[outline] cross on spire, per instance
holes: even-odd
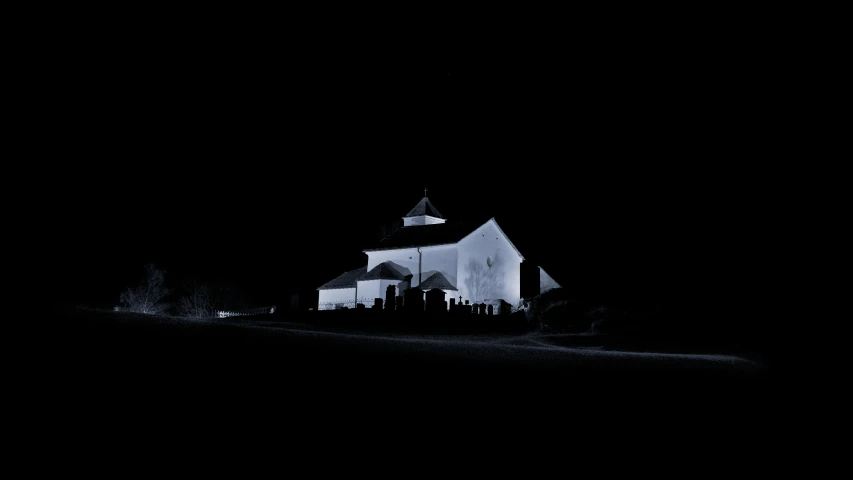
[[[427,194],[427,188],[424,188],[424,195],[426,198]]]

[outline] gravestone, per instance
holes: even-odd
[[[404,296],[404,307],[407,312],[424,312],[424,292],[418,286],[405,291]]]
[[[426,292],[426,311],[429,313],[440,313],[446,311],[445,300],[446,293],[442,290],[438,288],[434,288]]]
[[[456,309],[456,302],[455,298],[450,298],[449,303],[450,301],[450,311],[451,313],[455,313]]]
[[[364,304],[363,303],[359,303],[356,305],[356,309],[358,310],[362,310],[366,308]],[[347,307],[344,307],[344,309],[347,309]]]
[[[383,306],[383,299],[381,298],[375,298],[373,307],[371,307],[375,310],[381,310]]]
[[[394,310],[395,305],[396,291],[396,287],[393,285],[390,285],[386,288],[385,307],[388,310]]]
[[[487,308],[487,313],[490,317],[491,316],[494,314],[494,309],[493,305],[489,304]]]
[[[472,305],[472,311],[474,315],[477,315],[479,310],[479,304],[476,304],[476,303]]]

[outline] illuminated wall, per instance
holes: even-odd
[[[449,281],[455,285],[458,270],[457,259],[457,249],[455,245],[422,247],[421,271],[422,279],[426,280],[433,272],[441,272]],[[398,249],[368,252],[368,261],[367,272],[383,262],[393,262],[394,266],[405,275],[412,274],[412,286],[417,286],[419,282],[418,276],[419,260],[419,254],[417,248]]]
[[[411,273],[416,277],[418,270],[418,253],[416,248],[409,248],[407,249],[383,250],[382,251],[366,252],[368,256],[368,260],[367,271],[370,271],[381,263],[390,262],[395,263],[392,266],[403,272],[404,275]]]
[[[380,280],[376,280],[358,281],[358,297],[361,298],[371,299],[370,304],[366,304],[367,308],[373,305],[373,299],[378,298],[385,300],[386,290],[389,285],[394,285],[396,288],[396,295],[400,296],[399,285],[401,282],[398,280],[389,280],[384,279]]]
[[[426,225],[441,224],[446,222],[446,220],[430,216],[422,215],[421,216],[411,217],[403,217],[404,226],[419,226]]]
[[[401,293],[401,289],[400,284],[406,283],[396,280],[380,280],[379,291],[379,296],[376,298],[381,298],[384,300],[386,296],[386,290],[389,285],[395,285],[395,295],[400,297]]]
[[[356,288],[351,288],[319,290],[318,310],[336,309],[334,304],[339,303],[347,304],[350,309],[354,307],[353,303],[356,297]]]
[[[488,300],[502,299],[514,305],[521,297],[520,279],[522,259],[498,228],[494,220],[491,220],[458,243],[458,292],[456,296],[462,295],[463,300],[469,300],[473,303]]]

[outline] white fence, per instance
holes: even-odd
[[[366,308],[370,308],[375,304],[375,299],[362,298],[357,300],[325,302],[318,305],[318,310],[337,310],[341,309],[345,307],[351,309],[357,308],[357,304],[364,304]]]
[[[243,309],[236,311],[220,311],[216,312],[218,318],[225,318],[245,316],[256,316],[261,315],[274,314],[276,310],[276,305],[271,307],[262,307],[250,309]]]

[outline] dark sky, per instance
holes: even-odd
[[[292,289],[306,294],[344,271],[364,265],[367,257],[360,251],[375,244],[380,225],[399,219],[423,196],[422,185],[397,185],[372,182],[369,176],[352,176],[350,181],[331,186],[321,181],[265,180],[271,173],[259,169],[255,181],[242,175],[233,177],[234,187],[218,189],[206,186],[185,187],[180,183],[138,184],[78,192],[74,201],[60,207],[68,242],[59,249],[73,268],[67,271],[81,300],[105,302],[138,277],[145,262],[154,261],[173,273],[228,277],[250,293],[258,302],[281,302]],[[462,179],[457,183],[429,186],[429,197],[449,221],[495,217],[523,253],[566,284],[581,280],[600,283],[610,274],[624,277],[601,285],[609,288],[624,288],[627,281],[646,283],[644,290],[659,279],[659,218],[654,189],[649,185],[591,186],[571,181],[555,185],[531,179],[529,183],[499,171],[484,182]],[[303,167],[314,175],[323,175],[319,168]],[[621,188],[631,188],[613,196]]]
[[[416,204],[426,187],[435,206],[450,220],[495,217],[525,255],[536,258],[561,282],[618,297],[644,297],[663,304],[663,256],[678,251],[707,263],[697,249],[683,247],[684,236],[721,246],[734,230],[726,215],[743,175],[741,141],[755,133],[751,121],[761,105],[763,76],[735,50],[698,44],[605,41],[561,48],[474,50],[437,45],[437,54],[379,58],[348,50],[345,43],[276,44],[268,38],[241,39],[178,29],[161,35],[116,27],[89,31],[50,45],[33,83],[42,93],[33,112],[50,132],[36,146],[57,163],[36,197],[48,205],[46,225],[60,237],[49,258],[59,281],[68,284],[66,302],[114,304],[123,288],[137,280],[144,262],[156,262],[175,274],[221,275],[235,281],[258,303],[285,302],[291,290],[307,292],[367,259],[360,251],[375,241],[379,225],[398,219]]]

